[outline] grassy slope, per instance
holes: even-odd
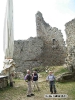
[[[35,93],[35,96],[28,98],[26,96],[27,89],[26,86],[26,82],[23,80],[17,80],[16,78],[15,83],[15,87],[11,88],[12,87],[5,88],[4,90],[0,90],[0,100],[48,100],[45,98],[44,97],[45,94],[50,94],[49,90],[49,86],[47,82],[43,81],[45,82],[41,82],[41,79],[43,78],[43,80],[45,80],[47,75],[48,75],[48,73],[42,72],[43,73],[39,73],[42,75],[42,78],[40,78],[39,79],[40,82],[39,83],[40,91],[35,90],[34,95]],[[53,100],[75,100],[75,82],[70,82],[62,83],[56,82],[56,86],[58,94],[68,94],[68,98],[64,99],[50,99]],[[57,77],[57,75],[67,71],[67,70],[62,67],[58,66],[57,67],[53,67],[49,69],[52,70],[56,73],[54,73]]]

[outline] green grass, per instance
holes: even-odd
[[[46,81],[43,81],[43,82],[39,82],[40,91],[37,91],[37,89],[35,90],[34,94],[36,95],[32,97],[29,98],[26,97],[26,93],[27,93],[27,87],[26,87],[26,82],[24,80],[20,80],[20,79],[15,79],[15,87],[9,87],[9,86],[5,88],[3,90],[2,89],[0,89],[0,100],[47,100],[47,99],[44,98],[44,96],[45,94],[50,94],[50,91],[49,91],[49,84]],[[56,89],[57,89],[57,92],[58,94],[67,94],[68,95],[68,98],[65,99],[51,99],[51,100],[75,100],[75,82],[65,82],[65,83],[59,83],[59,82],[56,82]],[[67,70],[63,68],[62,66],[53,67],[53,69],[52,69],[54,72],[55,75],[58,75],[62,73],[67,72]],[[42,72],[40,73],[42,76],[41,78],[39,78],[39,80],[42,80],[43,77],[43,80],[45,80],[46,79],[46,77],[49,74],[45,72]],[[50,100],[49,98],[48,100]]]
[[[54,72],[52,73],[56,76],[61,74],[64,73],[68,72],[67,68],[65,68],[62,66],[52,66],[47,69],[50,71],[50,70]],[[44,77],[46,77],[47,76],[49,72],[46,73],[47,72],[40,72],[40,74]]]
[[[58,67],[58,69],[55,73],[55,75],[58,75],[63,73],[70,72],[66,69],[68,68],[65,68],[61,66],[62,67]]]
[[[65,83],[58,83],[58,87],[57,88],[61,90],[61,93],[67,94],[70,100],[71,100],[75,100],[75,82],[67,82]],[[70,98],[71,98],[72,99],[70,99]]]

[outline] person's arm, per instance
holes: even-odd
[[[27,74],[24,78],[24,79],[27,83],[28,80],[27,79]]]
[[[47,76],[46,79],[47,83],[49,80],[49,76]]]
[[[37,81],[38,79],[38,73],[37,75]]]
[[[53,74],[54,81],[56,81],[56,78]]]
[[[33,81],[34,73],[32,73],[31,79],[33,83]]]
[[[27,78],[27,75],[25,75],[24,80],[28,79]]]

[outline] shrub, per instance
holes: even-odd
[[[45,67],[44,66],[40,66],[38,67],[32,68],[32,71],[42,72],[45,71]]]

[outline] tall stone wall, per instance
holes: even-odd
[[[36,38],[30,38],[27,40],[22,40],[14,41],[14,58],[16,65],[16,71],[21,72],[19,71],[24,72],[27,68],[31,69],[31,67],[34,67],[42,65],[41,64],[41,57],[40,57],[43,51],[42,49],[43,47],[43,42],[40,38],[34,37]]]
[[[74,72],[75,70],[75,19],[72,20],[65,24],[65,30],[67,37],[67,42],[66,40],[67,46],[67,54],[66,63],[68,67],[69,71]]]
[[[36,14],[36,25],[37,33],[37,37],[39,37],[43,40],[44,46],[44,51],[43,49],[44,52],[43,57],[43,61],[44,65],[60,65],[64,64],[65,59],[66,55],[66,49],[65,44],[62,33],[61,34],[61,30],[59,30],[59,29],[55,27],[51,27],[48,23],[45,22],[41,12],[38,11]]]
[[[59,29],[55,27],[51,27],[48,23],[45,22],[41,12],[38,11],[36,14],[36,25],[37,33],[37,37],[41,37],[43,41],[50,43],[51,42],[52,44],[54,38],[56,41],[55,40],[55,44],[58,44],[56,42],[60,43],[59,44],[59,46],[61,46],[64,50],[65,46],[65,43],[63,38],[63,34],[62,34],[60,29],[59,31]]]
[[[16,65],[16,71],[19,71],[24,72],[27,68],[31,69],[32,67],[47,66],[53,66],[65,64],[64,63],[66,55],[66,50],[65,43],[63,37],[63,36],[60,30],[58,30],[58,28],[53,27],[53,28],[48,24],[45,22],[42,16],[41,12],[37,12],[36,17],[36,25],[37,37],[33,38],[32,37],[26,40],[22,40],[14,41],[14,58]]]

